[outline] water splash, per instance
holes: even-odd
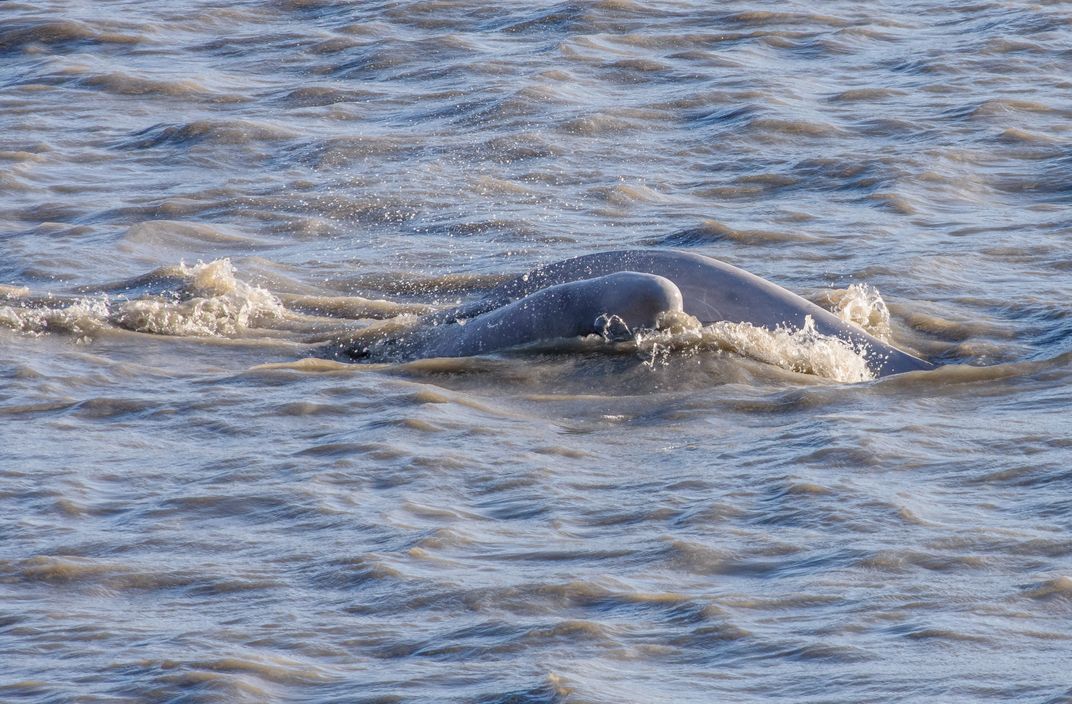
[[[53,332],[72,334],[78,344],[88,342],[102,328],[107,326],[109,314],[109,303],[106,297],[83,297],[70,301],[55,300],[55,306],[50,306],[46,303],[37,307],[25,307],[20,304],[0,306],[0,325],[29,335],[38,336]]]
[[[74,334],[78,342],[88,342],[103,329],[111,327],[158,335],[207,337],[234,336],[261,325],[282,320],[288,314],[281,302],[267,290],[238,280],[229,258],[189,266],[184,264],[159,271],[161,278],[175,277],[181,280],[179,287],[163,294],[132,300],[106,294],[95,296],[46,295],[41,297],[7,295],[8,305],[0,306],[0,325],[18,331],[34,335],[56,332]]]
[[[877,288],[868,284],[853,284],[847,288],[828,292],[825,297],[833,313],[843,321],[856,326],[880,340],[889,343],[892,336],[889,311]]]
[[[818,332],[811,316],[806,317],[804,326],[799,329],[780,327],[773,330],[744,323],[722,321],[706,325],[685,314],[677,314],[662,330],[640,332],[636,338],[637,350],[646,359],[645,364],[651,367],[668,362],[672,353],[693,354],[707,350],[718,350],[731,352],[795,372],[814,375],[840,382],[853,383],[875,379],[868,365],[864,350],[858,350],[850,342]]]
[[[120,303],[110,319],[117,326],[133,331],[165,335],[194,336],[232,336],[270,321],[282,319],[287,313],[281,302],[267,290],[238,280],[235,276],[235,269],[228,258],[188,267],[180,263],[179,270],[185,281],[180,301],[164,298],[136,300]]]

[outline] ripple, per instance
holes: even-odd
[[[1023,593],[1027,596],[1033,599],[1047,600],[1048,599],[1072,600],[1072,577],[1066,576],[1060,576],[1036,584],[1028,585],[1023,588]]]
[[[17,52],[38,53],[45,50],[73,50],[84,44],[130,46],[142,42],[143,38],[137,35],[111,31],[100,31],[91,25],[79,21],[60,19],[53,20],[43,19],[35,19],[19,23],[8,22],[0,26],[0,53],[13,53]]]
[[[134,133],[129,140],[122,142],[119,146],[126,149],[146,149],[164,146],[187,146],[201,143],[237,145],[289,140],[297,136],[296,132],[280,126],[249,120],[226,121],[203,120],[182,124],[159,124]]]

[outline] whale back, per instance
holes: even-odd
[[[653,274],[673,281],[682,293],[684,311],[706,324],[720,321],[745,322],[770,329],[782,326],[801,329],[810,315],[818,332],[846,340],[866,350],[869,363],[878,375],[932,369],[934,365],[879,340],[787,289],[737,267],[707,256],[671,250],[623,250],[586,255],[544,266],[510,280],[493,289],[484,300],[449,312],[452,318],[470,317],[496,308],[546,287],[623,271]]]

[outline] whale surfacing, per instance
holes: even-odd
[[[426,317],[418,343],[420,355],[454,357],[487,353],[546,340],[600,333],[613,337],[637,328],[654,328],[664,312],[683,312],[706,324],[721,322],[746,323],[771,330],[782,328],[797,330],[812,324],[818,333],[843,340],[863,355],[875,376],[934,369],[935,365],[882,341],[783,287],[729,264],[703,255],[670,250],[623,250],[586,255],[543,266],[499,285],[480,301]]]

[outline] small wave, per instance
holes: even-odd
[[[227,230],[216,226],[203,223],[157,219],[133,224],[120,239],[120,248],[129,251],[147,250],[154,254],[161,249],[176,252],[204,251],[206,247],[227,248],[246,251],[250,249],[267,246],[265,241],[252,236]]]
[[[568,34],[584,26],[585,13],[582,7],[573,4],[566,3],[555,5],[546,9],[541,9],[519,18],[511,18],[502,23],[496,22],[493,28],[506,33],[559,32],[563,34]]]
[[[677,231],[666,236],[642,240],[643,244],[654,246],[687,247],[702,246],[721,241],[731,241],[743,244],[761,245],[776,242],[810,242],[818,239],[811,236],[772,230],[736,229],[714,219],[708,219],[696,226]]]
[[[894,89],[884,88],[861,88],[845,90],[832,96],[827,100],[832,102],[843,103],[872,102],[903,96],[905,92]]]
[[[518,195],[533,198],[538,195],[534,190],[523,184],[515,181],[498,178],[487,175],[469,177],[472,190],[482,195]]]
[[[305,358],[294,362],[269,363],[257,365],[251,368],[250,372],[270,372],[280,370],[285,370],[308,373],[351,372],[358,368],[357,365],[348,364],[332,360],[317,358]]]
[[[595,113],[587,116],[572,118],[561,123],[558,129],[566,134],[579,136],[594,137],[617,134],[634,130],[640,129],[640,126],[614,115],[603,113]]]
[[[1023,593],[1030,598],[1042,600],[1054,598],[1068,600],[1072,601],[1072,577],[1063,575],[1037,583],[1026,585],[1023,589]]]
[[[302,310],[335,318],[362,319],[383,319],[406,315],[422,315],[434,312],[435,308],[426,304],[412,303],[399,303],[382,299],[371,299],[354,296],[326,296],[287,294],[278,294],[278,298],[291,310]]]
[[[298,162],[316,169],[333,169],[366,162],[372,159],[393,158],[402,159],[415,154],[416,149],[411,141],[392,136],[348,136],[312,141],[304,144],[293,146],[288,145],[286,149]]]
[[[135,149],[144,149],[162,146],[181,146],[200,143],[221,144],[245,144],[288,140],[296,137],[297,133],[279,126],[250,120],[199,120],[194,122],[175,124],[158,124],[134,133],[130,139],[119,144],[120,148]]]
[[[454,296],[461,293],[471,293],[475,290],[494,287],[511,277],[499,275],[449,274],[438,276],[429,276],[399,271],[366,274],[339,280],[338,284],[348,289],[365,290],[372,290],[390,295],[413,295],[434,297],[445,296]]]
[[[0,160],[13,162],[17,164],[46,163],[47,159],[43,154],[32,151],[18,150],[14,151],[6,150],[0,150]],[[37,149],[47,150],[47,146],[43,145],[38,145]]]
[[[200,660],[140,660],[138,666],[142,671],[151,674],[156,684],[172,687],[183,692],[185,697],[198,701],[223,701],[238,702],[270,701],[278,695],[276,688],[281,685],[319,685],[334,682],[337,678],[328,671],[309,662],[258,651],[248,653],[238,650],[241,655]]]
[[[142,37],[114,32],[100,31],[85,23],[72,20],[35,20],[20,24],[10,25],[0,33],[0,54],[24,51],[37,53],[45,49],[69,49],[85,43],[131,45],[142,42]]]
[[[125,563],[86,556],[52,555],[38,555],[17,561],[0,561],[0,579],[57,585],[94,584],[118,591],[149,591],[179,588],[203,594],[253,591],[278,587],[278,582],[255,575],[244,575],[225,572],[214,572],[204,568],[197,570],[148,570],[131,563]]]
[[[77,84],[84,87],[98,89],[117,95],[132,96],[155,96],[193,100],[210,100],[214,102],[240,102],[242,98],[235,96],[227,96],[214,94],[199,82],[189,79],[176,79],[150,78],[122,72],[87,75],[78,79]]]
[[[589,192],[591,196],[616,206],[625,207],[640,203],[673,203],[675,198],[638,183],[634,184],[620,183],[614,186],[594,188]]]
[[[1043,114],[1047,113],[1064,112],[1044,103],[1033,101],[1012,99],[996,98],[983,101],[968,111],[967,115],[970,119],[983,118],[1008,117],[1017,113],[1036,113]]]
[[[1017,128],[1007,128],[997,137],[997,141],[1009,144],[1046,145],[1060,144],[1061,140],[1055,137],[1049,135]]]
[[[369,91],[347,90],[324,86],[306,86],[291,90],[278,97],[279,102],[288,107],[302,108],[327,106],[339,103],[358,102],[368,99],[372,95]]]
[[[852,21],[834,16],[808,13],[766,11],[755,10],[732,13],[723,17],[723,22],[752,27],[811,25],[834,27],[844,27],[852,25]]]
[[[865,200],[874,204],[879,207],[894,213],[902,215],[912,215],[918,212],[917,208],[905,197],[892,193],[873,193],[866,197]]]
[[[475,146],[477,153],[493,159],[500,160],[508,163],[512,162],[557,157],[562,156],[566,151],[564,147],[548,140],[544,135],[528,132],[522,132],[514,135],[493,137]]]
[[[951,341],[966,341],[974,338],[987,337],[1009,338],[1016,334],[1012,331],[985,321],[950,320],[931,313],[907,310],[898,312],[909,326],[915,330]]]
[[[802,137],[819,138],[842,136],[846,134],[844,130],[828,123],[805,120],[766,118],[755,118],[748,123],[748,128],[757,132],[773,135],[781,135],[794,138]]]

